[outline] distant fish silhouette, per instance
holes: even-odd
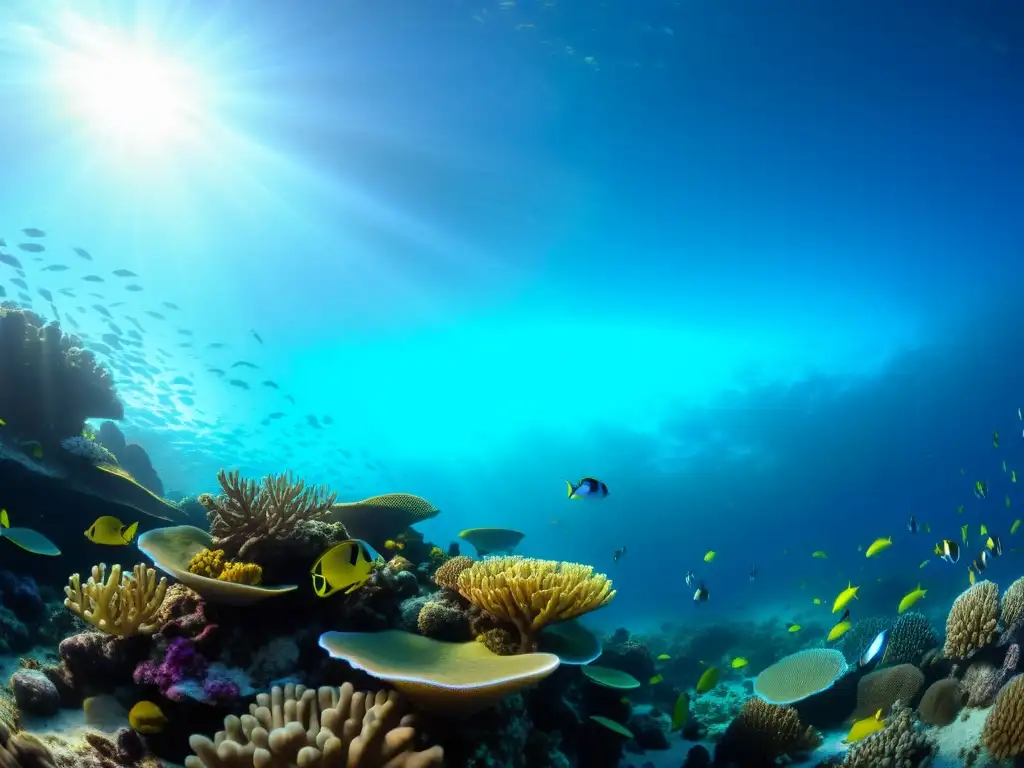
[[[264,343],[262,338],[261,337],[255,330],[250,331],[252,335],[260,344]]]

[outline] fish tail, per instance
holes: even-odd
[[[567,492],[568,498],[573,498],[574,495],[577,489],[569,480],[563,480],[566,484],[568,493]]]

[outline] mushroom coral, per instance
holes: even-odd
[[[592,567],[579,564],[513,556],[492,558],[476,562],[459,574],[457,584],[458,592],[472,604],[489,613],[497,619],[515,626],[519,633],[519,651],[527,653],[537,650],[538,632],[549,624],[574,618],[607,605],[615,596],[611,581],[603,574],[595,574]]]

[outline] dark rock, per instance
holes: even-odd
[[[16,671],[11,677],[10,684],[19,708],[26,713],[39,716],[47,716],[55,714],[58,710],[60,705],[60,696],[57,688],[44,673],[38,670],[23,670]]]

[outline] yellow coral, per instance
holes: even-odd
[[[997,585],[989,581],[982,581],[972,586],[957,597],[948,615],[944,651],[946,657],[954,659],[968,659],[978,650],[987,645],[995,638],[999,614],[999,593]]]
[[[191,558],[188,565],[188,571],[194,574],[210,578],[218,578],[225,566],[224,559],[224,550],[220,549],[216,550],[203,549]]]
[[[1002,760],[1024,754],[1024,676],[1017,675],[1000,692],[985,721],[982,736],[982,742],[994,760]]]
[[[160,627],[156,620],[167,591],[167,579],[162,577],[157,583],[155,570],[143,564],[136,565],[131,574],[122,574],[121,565],[114,564],[107,579],[105,563],[92,567],[90,579],[82,586],[78,572],[72,575],[65,590],[64,606],[97,629],[112,635],[124,637],[140,634],[152,634]]]
[[[215,550],[203,549],[192,557],[188,565],[188,571],[194,574],[227,582],[257,586],[262,585],[262,567],[256,564],[236,561],[224,561],[224,550],[219,549]]]
[[[595,574],[592,567],[574,563],[543,560],[515,556],[493,558],[476,562],[458,575],[457,589],[463,597],[500,620],[514,625],[520,633],[519,651],[525,653],[537,651],[537,633],[546,625],[576,617],[607,605],[615,596],[611,581],[603,574]]]
[[[262,567],[254,563],[238,562],[233,561],[226,564],[217,578],[222,581],[253,586],[260,586],[262,583]]]
[[[430,564],[435,569],[440,567],[449,559],[445,552],[439,547],[435,545],[431,547],[428,555]]]
[[[393,573],[409,572],[415,570],[414,564],[407,558],[401,555],[395,555],[387,564],[388,570]]]
[[[434,580],[437,585],[441,587],[456,590],[458,589],[458,580],[461,573],[473,565],[474,561],[471,557],[461,555],[449,559],[440,566],[436,571],[434,575]]]

